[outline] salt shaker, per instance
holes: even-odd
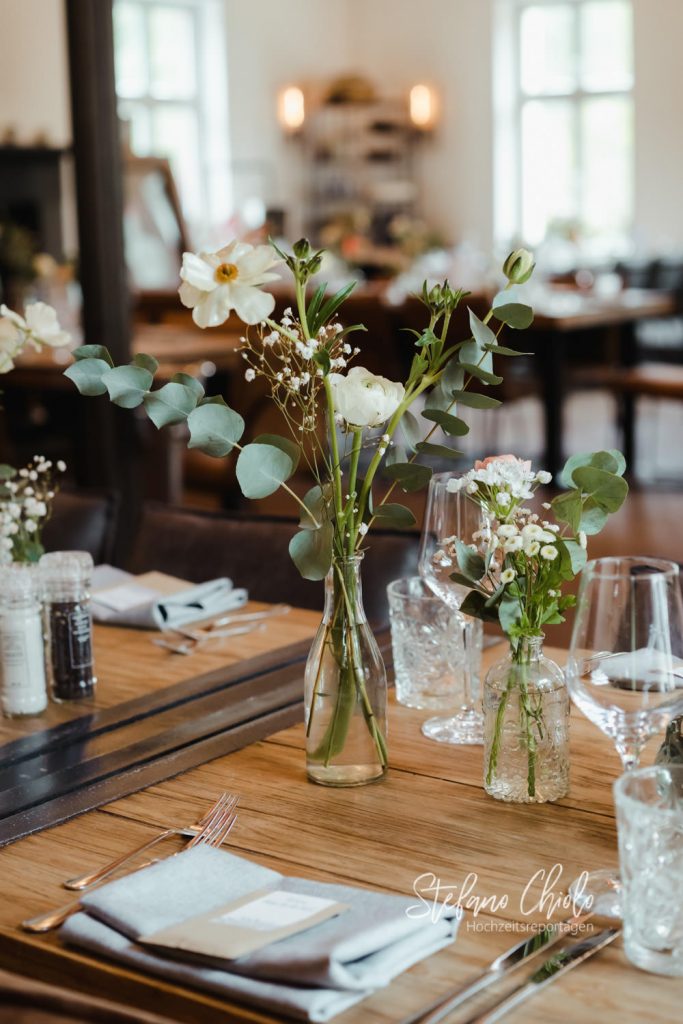
[[[93,565],[92,557],[86,552],[67,551],[44,554],[40,561],[48,643],[48,669],[52,699],[58,702],[77,700],[92,696],[96,682],[93,670],[92,627],[90,604],[90,589]]]
[[[47,694],[45,670],[45,656],[38,572],[34,567],[22,565],[10,565],[2,569],[0,593],[0,663],[2,679],[0,698],[3,714],[9,717],[40,714],[47,706]]]

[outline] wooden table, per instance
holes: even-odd
[[[69,899],[60,882],[138,844],[166,824],[191,822],[224,789],[241,795],[238,827],[231,833],[229,848],[281,872],[411,894],[416,877],[432,872],[446,884],[462,886],[468,873],[477,873],[476,894],[509,898],[507,908],[466,916],[454,945],[412,968],[390,986],[336,1019],[342,1024],[395,1023],[474,973],[519,939],[518,922],[539,921],[538,913],[522,914],[519,899],[535,873],[562,866],[557,892],[581,870],[616,864],[616,848],[611,783],[620,770],[608,739],[575,712],[572,723],[572,791],[557,805],[525,806],[496,803],[481,790],[482,748],[452,748],[425,741],[418,729],[424,714],[393,704],[390,711],[390,773],[382,783],[358,789],[334,790],[308,784],[304,774],[303,731],[300,725],[172,779],[0,850],[0,967],[110,998],[181,1021],[219,1024],[235,1020],[272,1021],[272,1017],[63,948],[57,935],[31,936],[18,930],[18,921]],[[618,1021],[622,1024],[669,1023],[680,1018],[683,981],[646,974],[629,965],[618,942],[526,1004],[509,1020],[539,1022]],[[229,648],[206,650],[190,659],[168,655],[150,645],[148,634],[98,630],[97,653],[102,684],[98,700],[113,700],[119,687],[128,692],[152,679],[174,680],[312,633],[318,617],[312,612],[298,612],[288,621],[273,622],[267,634],[234,638]],[[525,907],[541,898],[539,875]],[[485,652],[486,663],[499,656],[500,647]],[[118,656],[125,642],[126,658]]]

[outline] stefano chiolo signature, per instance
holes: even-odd
[[[446,884],[432,872],[425,872],[416,878],[413,884],[413,890],[419,901],[406,910],[407,917],[416,918],[428,918],[437,923],[448,907],[471,911],[475,918],[482,912],[495,913],[509,909],[511,897],[507,894],[482,894],[477,892],[479,878],[476,872],[467,873],[461,884]],[[548,870],[542,868],[534,873],[524,887],[519,899],[519,910],[522,916],[544,915],[548,921],[559,911],[569,911],[573,916],[590,909],[592,897],[584,895],[589,872],[583,871],[577,880],[571,896],[563,892],[560,882],[564,867],[557,862]]]

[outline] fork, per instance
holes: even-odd
[[[174,835],[195,837],[200,834],[210,821],[212,815],[217,812],[228,798],[228,794],[224,793],[214,805],[199,819],[194,823],[184,828],[169,827],[136,848],[111,861],[94,871],[63,882],[63,887],[72,891],[81,891],[106,879],[138,855],[147,851],[167,838]],[[187,844],[189,848],[195,840]]]
[[[239,799],[224,792],[209,813],[206,823],[201,831],[196,834],[184,848],[185,850],[202,845],[219,847],[231,830],[237,819],[236,807]],[[21,929],[33,933],[44,933],[60,926],[69,917],[81,909],[81,903],[79,898],[57,909],[21,922]]]
[[[193,630],[186,629],[179,627],[174,627],[172,632],[177,632],[185,636],[191,636],[195,634],[203,635],[214,631],[222,627],[234,624],[239,624],[256,621],[261,621],[288,614],[291,610],[291,605],[281,603],[259,611],[251,612],[237,612],[229,613]]]
[[[216,631],[199,636],[196,634],[188,637],[185,641],[175,642],[161,638],[153,638],[153,643],[176,654],[189,655],[210,640],[246,634],[263,629],[265,624],[260,622],[256,622],[234,627],[230,629]]]

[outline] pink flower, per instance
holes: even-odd
[[[498,462],[514,463],[518,463],[521,469],[526,473],[531,472],[531,460],[520,460],[517,456],[510,454],[504,454],[506,455],[490,456],[482,460],[475,461],[474,466],[475,470],[485,470],[490,464]]]

